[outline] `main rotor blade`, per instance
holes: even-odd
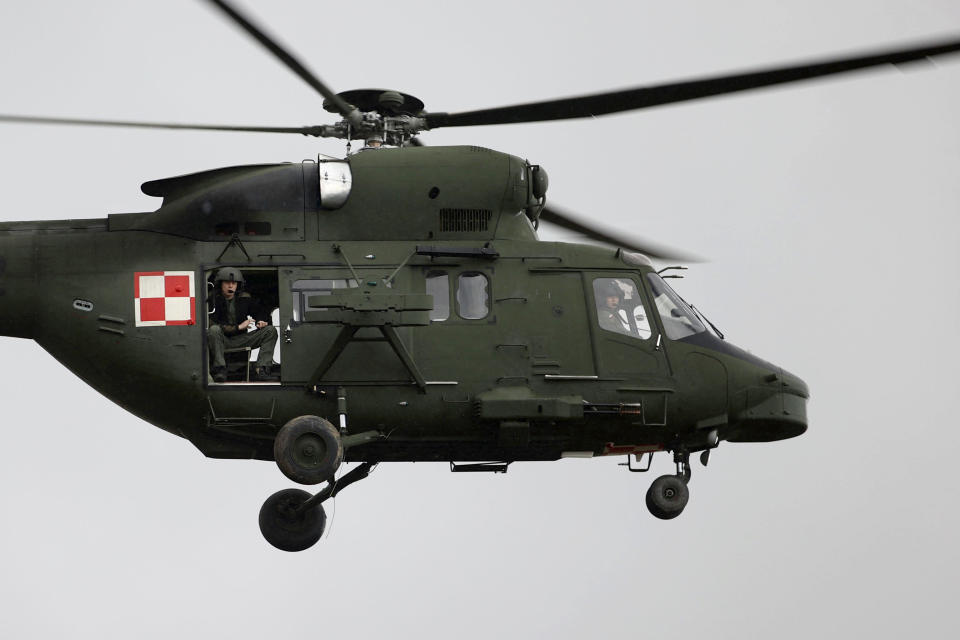
[[[604,243],[630,250],[641,252],[649,257],[661,260],[675,260],[683,262],[702,262],[703,258],[644,239],[630,237],[601,229],[591,224],[580,220],[568,213],[560,211],[554,207],[545,207],[539,216],[540,220]]]
[[[290,69],[331,103],[342,116],[355,125],[359,124],[361,117],[358,111],[347,103],[330,89],[323,82],[292,54],[282,47],[249,19],[236,10],[232,5],[223,0],[207,0],[212,4],[221,9],[230,18],[274,55]]]
[[[87,119],[58,118],[0,114],[0,122],[12,122],[34,124],[76,125],[85,125],[115,127],[195,130],[276,133],[295,133],[305,135],[321,136],[326,127],[322,126],[296,127],[272,127],[217,125],[165,123],[157,123],[133,121],[122,121]]]
[[[640,87],[610,92],[458,113],[429,113],[424,115],[429,127],[485,125],[541,121],[590,117],[693,100],[780,84],[789,83],[888,64],[901,64],[960,51],[960,40],[954,40],[917,47],[885,51],[853,57],[837,58],[789,66],[646,87]]]

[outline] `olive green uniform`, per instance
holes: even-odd
[[[249,332],[241,330],[237,327],[246,317],[241,318],[237,317],[252,307],[249,294],[242,294],[229,300],[218,295],[215,302],[217,311],[216,316],[207,332],[208,346],[214,370],[225,367],[224,350],[247,347],[260,349],[256,364],[258,368],[272,366],[273,354],[277,339],[276,329],[270,325]],[[259,320],[260,313],[257,313],[253,320]]]

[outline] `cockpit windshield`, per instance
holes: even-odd
[[[664,330],[668,338],[676,340],[706,331],[706,328],[697,315],[659,275],[650,272],[647,276],[653,295],[655,306],[661,318]]]

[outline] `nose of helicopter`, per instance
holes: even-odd
[[[806,404],[809,397],[809,389],[803,379],[778,367],[745,391],[745,407],[734,419],[730,433],[726,439],[732,442],[766,442],[785,439],[801,435],[807,430]]]

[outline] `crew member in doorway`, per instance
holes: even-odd
[[[226,381],[225,349],[250,347],[260,349],[256,364],[255,380],[270,380],[273,354],[277,339],[277,333],[271,325],[270,314],[248,293],[242,290],[244,279],[241,271],[233,267],[223,267],[217,273],[215,279],[214,310],[210,317],[207,336],[209,350],[212,361],[212,374],[215,382],[221,383]]]

